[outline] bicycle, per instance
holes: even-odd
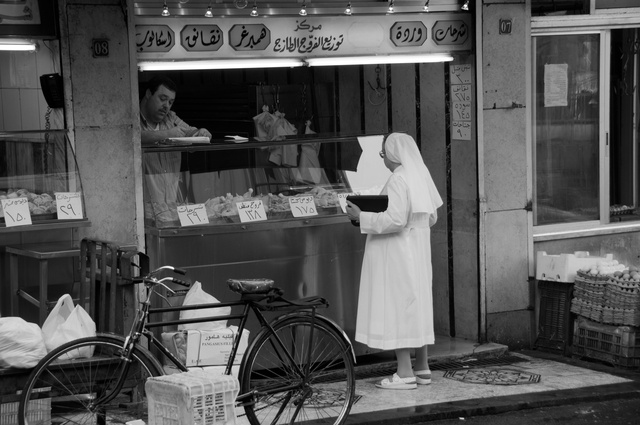
[[[191,306],[151,308],[151,299],[154,293],[168,301],[157,289],[164,287],[171,293],[177,293],[164,283],[171,282],[188,287],[189,283],[172,276],[158,277],[159,272],[168,271],[184,275],[186,271],[170,266],[162,266],[143,277],[131,279],[131,283],[144,283],[146,291],[128,335],[102,334],[69,342],[51,351],[33,369],[22,392],[19,405],[19,424],[32,424],[40,418],[51,416],[51,423],[98,424],[123,424],[129,420],[141,418],[146,412],[144,386],[147,378],[165,374],[160,361],[141,341],[142,336],[180,371],[190,370],[149,330],[154,327],[219,320],[240,320],[224,374],[230,375],[242,333],[252,310],[261,327],[249,344],[241,361],[238,376],[240,387],[235,406],[242,406],[250,424],[290,424],[308,421],[338,425],[345,422],[355,397],[355,354],[349,339],[337,324],[316,312],[317,308],[328,307],[327,300],[316,296],[291,301],[282,297],[283,291],[275,287],[270,279],[228,279],[228,288],[241,295],[237,301]],[[149,315],[198,308],[236,307],[243,306],[241,314],[167,321],[149,322]],[[265,312],[284,312],[277,318],[266,320]]]

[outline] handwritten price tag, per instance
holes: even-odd
[[[181,226],[191,226],[195,225],[208,224],[209,222],[208,218],[204,204],[195,204],[191,205],[181,205],[177,207],[178,216],[181,224]]]
[[[471,140],[471,122],[456,121],[452,121],[451,126],[452,127],[451,136],[452,139],[463,140]]]
[[[295,217],[302,217],[313,216],[318,215],[313,196],[303,196],[299,197],[292,197],[288,198],[291,209],[292,215]]]
[[[267,220],[267,216],[263,205],[262,200],[254,200],[252,201],[245,201],[236,203],[238,209],[239,217],[241,222],[250,222]]]
[[[28,200],[25,196],[21,198],[5,199],[1,200],[6,226],[8,227],[26,225],[31,225],[32,223],[31,217],[28,204]]]
[[[57,218],[61,220],[68,219],[82,219],[83,217],[81,192],[56,192],[55,195],[56,200]]]

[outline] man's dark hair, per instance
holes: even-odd
[[[151,94],[154,94],[161,85],[165,86],[165,87],[174,92],[177,92],[177,87],[174,81],[168,77],[160,75],[157,75],[147,82],[147,88]]]

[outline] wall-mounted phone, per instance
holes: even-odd
[[[50,108],[60,108],[64,107],[64,97],[62,76],[59,74],[47,74],[40,76],[40,82],[45,100]]]

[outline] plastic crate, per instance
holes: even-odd
[[[28,415],[29,424],[51,424],[51,398],[43,398],[41,399],[33,400],[29,402],[31,406]],[[18,416],[19,402],[14,402],[4,403],[0,404],[0,425],[14,425],[18,424]]]
[[[155,425],[208,425],[221,424],[228,425],[236,423],[235,402],[239,389],[239,383],[236,377],[228,375],[218,375],[198,370],[149,378],[145,385],[148,404],[148,425]]]
[[[594,322],[583,317],[578,317],[574,324],[573,349],[573,355],[597,359],[611,363],[618,366],[629,367],[640,367],[640,335],[638,332],[638,328],[630,326],[615,326]]]
[[[560,282],[538,281],[538,287],[540,294],[540,303],[538,333],[535,344],[535,347],[560,352],[567,355],[572,337],[571,314],[571,304],[573,288],[573,283]]]

